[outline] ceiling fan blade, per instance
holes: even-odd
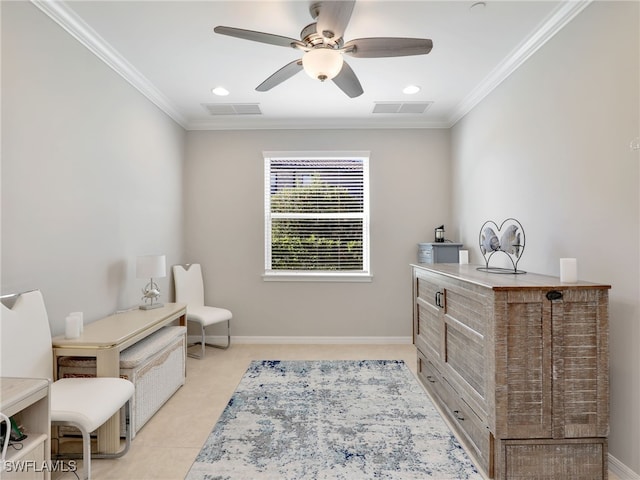
[[[364,38],[352,40],[344,44],[343,49],[344,53],[357,58],[374,58],[404,56],[428,54],[433,49],[433,42],[429,39],[381,37],[375,38]]]
[[[298,59],[291,62],[280,69],[273,74],[258,86],[255,90],[263,92],[267,91],[288,79],[303,69],[302,60]]]
[[[317,33],[327,38],[331,38],[336,40],[342,37],[348,24],[355,4],[355,0],[340,1],[336,0],[326,0],[321,2],[317,5],[318,15],[316,20],[317,26]]]
[[[266,33],[255,31],[223,26],[216,26],[213,32],[220,34],[248,40],[258,42],[279,46],[290,47],[294,48],[299,47],[303,47],[306,45],[299,40],[287,37]]]
[[[342,68],[339,74],[333,78],[333,82],[346,94],[351,98],[359,97],[363,93],[363,89],[357,77],[349,65],[344,61]]]

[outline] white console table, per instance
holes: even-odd
[[[177,303],[167,303],[162,307],[150,310],[137,309],[109,316],[86,325],[81,336],[74,339],[67,339],[63,335],[52,338],[54,361],[54,379],[58,374],[58,358],[64,356],[87,357],[95,357],[97,377],[118,377],[120,373],[120,352],[165,326],[176,322],[180,325],[186,325],[186,305]],[[120,421],[118,412],[98,430],[98,451],[106,453],[116,453],[120,447]]]

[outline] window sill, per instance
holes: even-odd
[[[373,275],[369,273],[352,273],[346,274],[324,273],[279,273],[269,272],[263,274],[263,280],[266,282],[331,282],[368,283],[372,282]]]

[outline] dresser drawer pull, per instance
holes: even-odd
[[[457,420],[462,421],[464,421],[464,417],[461,415],[459,410],[454,410],[453,412]]]
[[[442,295],[443,297],[443,292],[439,291],[435,293],[435,304],[437,307],[444,308],[444,304],[442,300],[443,300]]]
[[[435,383],[436,381],[436,379],[431,375],[427,375],[426,378],[430,383]]]
[[[563,295],[562,292],[554,290],[547,292],[546,297],[548,300],[553,301],[562,299]]]

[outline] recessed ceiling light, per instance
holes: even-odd
[[[218,96],[224,96],[229,95],[230,92],[225,88],[220,86],[219,86],[212,89],[212,93]]]
[[[420,91],[422,89],[418,86],[414,85],[408,85],[403,89],[403,93],[406,94],[410,94],[408,95],[414,94]]]

